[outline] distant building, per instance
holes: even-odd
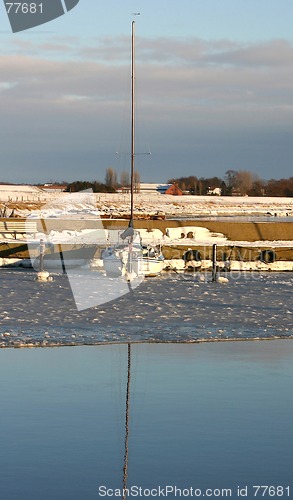
[[[218,187],[211,189],[210,187],[207,193],[208,195],[212,195],[221,196],[222,192],[222,189]]]
[[[159,194],[179,195],[183,195],[183,191],[179,188],[177,184],[167,184],[145,183],[140,183],[140,191],[139,189],[140,194],[156,194],[161,195]],[[126,188],[120,188],[116,191],[118,192],[128,192],[130,188],[127,188],[127,191],[125,190]]]
[[[158,195],[157,186],[158,188],[158,184],[152,183],[140,183],[140,193],[143,194],[153,194],[157,193]]]
[[[178,196],[182,196],[183,194],[183,192],[175,182],[174,184],[170,185],[166,191],[165,190],[165,194],[169,195]]]
[[[55,192],[55,193],[59,192],[63,192],[66,190],[67,186],[67,185],[56,184],[46,183],[47,184],[37,186],[45,192]]]
[[[158,192],[161,194],[166,194],[167,190],[171,187],[171,184],[159,184],[157,188]]]
[[[154,194],[165,194],[167,190],[171,185],[172,184],[165,184],[147,183],[140,183],[140,193],[145,194],[149,193]]]
[[[239,189],[237,188],[233,188],[231,194],[232,196],[236,196],[238,197],[243,196],[243,195]]]

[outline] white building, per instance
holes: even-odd
[[[212,195],[221,196],[222,192],[221,188],[217,187],[213,189],[209,188],[208,192],[207,193],[208,195]]]
[[[168,184],[144,183],[140,183],[140,193],[145,194],[164,194],[171,185],[172,184]]]

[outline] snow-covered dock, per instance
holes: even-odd
[[[232,234],[250,238],[246,240],[229,239],[224,232],[214,232],[206,227],[195,225],[177,225],[178,221],[144,221],[152,224],[147,227],[139,228],[143,244],[156,244],[161,246],[166,260],[166,269],[172,269],[181,270],[191,268],[207,269],[211,267],[212,251],[213,244],[217,244],[217,257],[218,265],[227,269],[240,270],[265,270],[288,271],[293,269],[293,239],[263,239],[251,240],[251,235],[255,230],[255,224],[248,223],[244,224],[234,223],[220,223],[215,226],[219,228]],[[39,240],[46,241],[51,253],[58,253],[62,245],[62,251],[70,250],[78,245],[96,245],[95,259],[99,261],[102,252],[108,244],[115,242],[118,233],[126,225],[128,221],[120,221],[115,225],[113,220],[103,222],[104,227],[98,227],[95,220],[72,220],[66,221],[57,219],[45,221],[46,232],[37,232],[26,239],[22,233],[17,239],[14,235],[5,235],[0,242],[0,266],[15,265],[28,266],[32,245],[37,252]],[[269,235],[275,232],[288,235],[288,229],[285,223],[285,227],[280,228],[278,223],[267,224],[257,229],[255,234],[262,235]],[[51,227],[61,228],[65,226],[69,228],[57,231]],[[165,227],[168,222],[173,227]],[[161,229],[152,226],[158,224]],[[144,225],[142,220],[139,225]]]

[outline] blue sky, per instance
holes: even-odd
[[[0,128],[0,181],[37,182],[56,180],[93,179],[104,180],[105,168],[112,166],[119,172],[129,168],[129,149],[130,31],[133,11],[142,13],[136,20],[137,44],[137,152],[151,151],[152,155],[137,155],[137,166],[144,182],[164,182],[175,175],[223,176],[228,169],[250,170],[262,178],[292,177],[293,149],[293,37],[292,32],[293,0],[172,0],[116,1],[81,0],[75,9],[48,24],[17,34],[12,34],[2,1],[0,5]]]
[[[293,5],[291,0],[159,0],[125,1],[109,0],[105,3],[98,0],[80,0],[79,5],[70,14],[70,19],[60,18],[59,24],[50,24],[50,29],[61,29],[67,35],[77,34],[81,36],[91,35],[114,36],[127,33],[127,24],[131,21],[133,12],[140,12],[139,27],[141,36],[147,36],[156,38],[162,36],[196,36],[209,39],[228,38],[240,41],[255,41],[283,37],[288,39],[292,38]]]

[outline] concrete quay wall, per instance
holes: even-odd
[[[265,249],[262,245],[258,248],[248,242],[262,241],[275,242],[273,250],[276,255],[276,260],[293,261],[293,223],[289,222],[257,222],[211,221],[186,219],[188,220],[135,220],[135,226],[138,230],[142,228],[151,229],[159,229],[165,234],[167,228],[194,226],[205,227],[211,231],[224,234],[234,245],[227,243],[218,247],[218,260],[224,260],[228,257],[232,260],[255,260],[259,258],[261,251],[272,249],[269,242]],[[37,221],[38,230],[48,233],[52,230],[59,231],[66,229],[79,231],[83,229],[122,229],[127,227],[129,221],[125,219],[71,219],[63,220],[54,218]],[[212,245],[204,246],[197,242],[193,244],[179,245],[163,245],[163,252],[166,259],[181,258],[187,250],[191,248],[199,251],[203,259],[211,258]],[[13,242],[5,242],[4,236],[0,242],[0,257],[9,258],[29,258],[25,240],[17,240]],[[279,240],[292,240],[292,245],[285,247],[276,245]],[[237,245],[237,241],[245,241],[249,243],[245,247]]]
[[[144,228],[149,229],[160,229],[165,234],[167,228],[194,226],[207,228],[212,232],[223,233],[229,240],[236,241],[262,241],[267,240],[271,241],[282,240],[293,240],[293,222],[252,222],[216,221],[194,220],[189,219],[181,220],[149,220],[139,219],[134,221],[135,228],[140,229]],[[61,231],[65,229],[79,230],[87,228],[100,229],[98,228],[115,229],[122,229],[126,227],[129,221],[125,219],[78,219],[74,220],[50,219],[45,219],[45,226],[48,233],[52,229]],[[43,231],[42,223],[38,220],[38,230]]]

